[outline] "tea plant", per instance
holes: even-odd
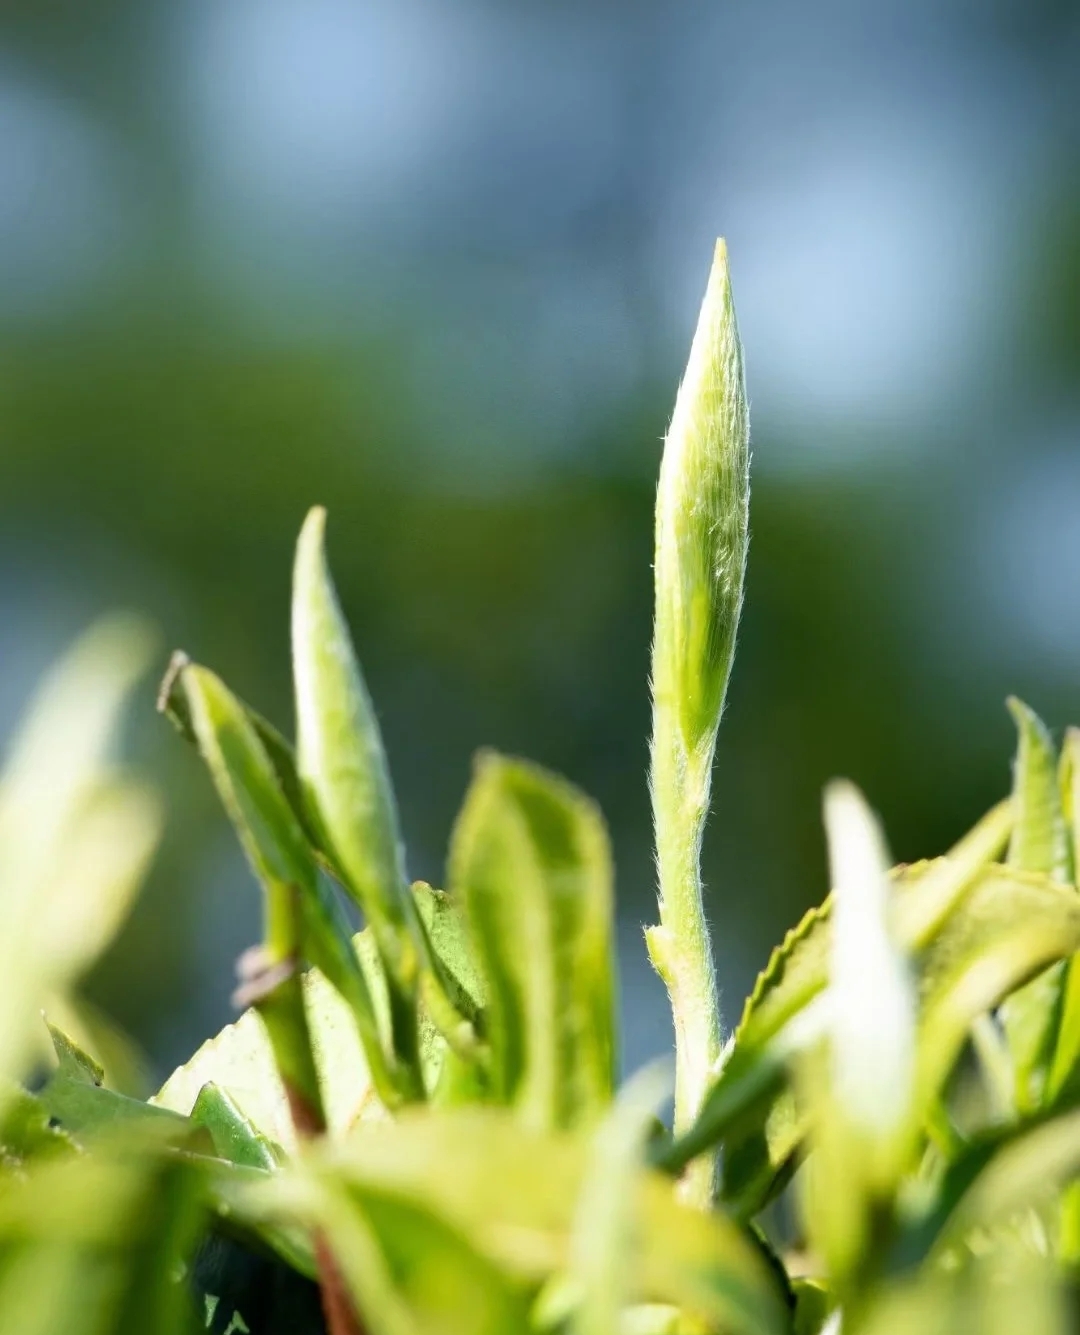
[[[646,947],[670,994],[675,1034],[674,1082],[656,1065],[619,1084],[611,854],[600,812],[571,784],[528,762],[482,752],[451,839],[445,891],[409,881],[386,755],[326,560],[322,510],[307,516],[294,563],[292,637],[297,727],[295,747],[206,668],[175,655],[160,705],[201,756],[263,890],[264,937],[239,960],[238,1020],[209,1041],[145,1104],[108,1086],[92,1049],[114,1070],[125,1048],[77,998],[77,979],[117,925],[156,839],[157,813],[144,788],[109,771],[106,747],[123,693],[145,654],[140,632],[118,623],[95,630],[52,679],[0,784],[0,1324],[2,1332],[321,1332],[337,1335],[595,1335],[723,1332],[727,1335],[1065,1332],[1080,1251],[1080,733],[1069,731],[1059,752],[1034,713],[1012,700],[1019,737],[1011,794],[941,858],[893,869],[878,820],[852,784],[831,783],[823,800],[833,891],[775,949],[733,1029],[723,1038],[698,866],[715,744],[735,645],[747,552],[748,418],[724,246],[720,245],[664,450],[657,500],[651,778],[660,902]],[[36,1009],[48,1014],[56,1060],[40,1081]],[[671,1129],[657,1116],[674,1095]],[[366,924],[353,936],[347,903]]]

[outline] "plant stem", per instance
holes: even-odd
[[[655,615],[652,660],[653,728],[650,777],[660,894],[660,926],[646,933],[651,956],[670,993],[676,1037],[675,1133],[686,1133],[699,1112],[720,1055],[719,1011],[710,940],[702,902],[700,849],[709,802],[712,760],[732,663],[743,594],[748,539],[749,427],[741,354],[729,281],[726,246],[719,243],[665,444],[657,490],[655,562]],[[691,1165],[684,1183],[686,1197],[705,1208],[711,1203],[715,1160],[712,1154]]]
[[[241,959],[242,985],[238,994],[239,999],[256,1007],[266,1028],[298,1142],[324,1136],[327,1126],[314,1057],[300,976],[294,955],[275,961],[265,947],[257,947]],[[365,1335],[327,1239],[321,1230],[314,1230],[313,1245],[322,1307],[329,1335]],[[299,916],[297,891],[289,889],[288,896],[288,916],[292,924],[289,935],[294,935]]]
[[[672,742],[658,701],[654,726],[652,790],[660,887],[660,925],[646,932],[650,956],[667,989],[672,1007],[676,1044],[674,1132],[683,1135],[695,1121],[714,1074],[721,1047],[719,1006],[709,931],[704,912],[700,871],[700,847],[709,803],[709,764],[691,764]],[[704,1208],[711,1202],[715,1173],[715,1157],[705,1154],[690,1166],[684,1179],[684,1196]]]

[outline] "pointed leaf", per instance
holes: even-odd
[[[485,980],[487,1023],[492,1052],[492,1075],[496,1096],[518,1105],[534,1126],[566,1125],[595,1116],[612,1097],[615,1058],[612,923],[612,873],[607,836],[598,810],[575,788],[538,767],[488,753],[481,756],[453,836],[450,857],[451,893],[464,909],[475,956]]]
[[[673,1169],[699,1148],[725,1136],[724,1193],[737,1199],[740,1211],[756,1211],[783,1182],[801,1137],[801,1121],[784,1090],[784,1055],[772,1042],[826,987],[831,932],[832,899],[810,912],[776,952],[759,980],[734,1037],[732,1052],[691,1133],[673,1145],[664,1158],[665,1167]],[[921,1013],[925,1020],[931,1000],[947,994],[961,976],[980,977],[980,961],[987,956],[986,991],[969,993],[945,1027],[949,1037],[940,1054],[948,1062],[956,1057],[957,1025],[967,1020],[996,1005],[1037,967],[1070,953],[1080,909],[1080,899],[1071,888],[1044,878],[991,865],[983,868],[930,944],[915,958]],[[899,922],[904,923],[903,901],[938,866],[938,862],[916,864],[893,871]],[[930,1084],[945,1078],[940,1069]]]
[[[298,730],[298,766],[308,809],[345,883],[372,927],[385,966],[400,986],[412,986],[417,966],[397,812],[379,727],[329,572],[324,551],[325,510],[313,509],[308,515],[297,546],[292,607],[293,660]]]
[[[173,1143],[208,1148],[207,1141],[187,1119],[168,1111],[125,1096],[103,1087],[104,1073],[101,1067],[64,1032],[50,1023],[49,1031],[57,1058],[57,1067],[37,1095],[40,1105],[63,1131],[79,1140],[124,1125],[146,1129],[155,1134],[170,1137]]]
[[[1008,863],[1022,870],[1044,873],[1065,882],[1070,881],[1070,861],[1069,836],[1065,824],[1058,778],[1058,759],[1052,739],[1041,719],[1026,705],[1014,697],[1009,697],[1008,706],[1018,729],[1018,747],[1014,767],[1013,799],[1015,812],[1015,823],[1009,848]]]
[[[237,697],[237,702],[262,745],[271,764],[284,797],[313,850],[318,854],[325,855],[319,844],[319,835],[306,811],[293,747],[269,721],[245,702]],[[159,689],[157,708],[174,726],[184,739],[197,748],[198,744],[192,722],[189,703],[181,684],[182,672],[192,664],[189,655],[178,649],[173,654]]]
[[[372,1124],[345,1142],[326,1142],[311,1154],[297,1176],[288,1169],[250,1195],[248,1209],[266,1215],[312,1208],[308,1174],[345,1191],[364,1206],[375,1199],[423,1210],[467,1239],[476,1252],[517,1281],[534,1285],[565,1269],[570,1259],[575,1207],[588,1167],[588,1140],[582,1136],[528,1131],[516,1117],[496,1108],[450,1113],[406,1112],[392,1123]],[[637,1263],[628,1275],[631,1301],[677,1305],[697,1319],[733,1335],[768,1335],[787,1330],[787,1311],[771,1270],[739,1228],[721,1214],[708,1215],[677,1203],[668,1180],[646,1171],[637,1176]],[[420,1251],[422,1239],[418,1236],[411,1246]]]
[[[1070,881],[1071,869],[1070,837],[1065,824],[1056,752],[1048,731],[1036,714],[1019,700],[1010,697],[1008,704],[1018,729],[1018,748],[1015,762],[1013,798],[1017,820],[1009,848],[1008,864],[1024,870],[1043,872],[1061,881]],[[1038,1107],[1046,1094],[1062,1008],[1065,981],[1063,965],[1053,967],[1009,999],[1002,1008],[1002,1017],[1015,1071],[1017,1109],[1023,1112]]]
[[[191,1110],[191,1121],[209,1131],[215,1152],[219,1157],[237,1165],[271,1171],[277,1167],[279,1160],[277,1153],[269,1140],[259,1132],[225,1091],[212,1083],[207,1083],[201,1090]]]
[[[834,900],[830,962],[831,1050],[831,1102],[835,1113],[849,1123],[848,1129],[883,1153],[904,1121],[910,1104],[915,1027],[915,997],[906,954],[895,940],[890,918],[892,890],[888,876],[889,860],[879,823],[854,785],[835,781],[825,790],[824,809]]]
[[[347,927],[335,911],[331,890],[320,878],[305,837],[282,794],[270,761],[242,708],[212,672],[190,665],[179,676],[201,750],[251,863],[265,890],[268,962],[293,959],[301,949],[340,992],[352,1012],[371,1075],[384,1101],[392,1107],[408,1092],[418,1093],[403,1073],[392,1067],[385,1053],[376,1012],[366,980],[351,945]]]
[[[594,1135],[572,1231],[570,1275],[582,1294],[572,1329],[579,1335],[616,1335],[630,1289],[629,1278],[636,1264],[636,1180],[643,1165],[645,1145],[659,1105],[670,1093],[670,1078],[661,1067],[651,1067],[639,1072],[622,1090],[614,1106]]]
[[[34,1048],[38,1029],[36,1013],[50,995],[64,993],[105,945],[125,913],[158,834],[157,807],[145,791],[111,782],[108,769],[123,702],[146,665],[152,640],[143,624],[116,616],[92,627],[47,677],[29,717],[12,746],[0,782],[0,978],[0,1076],[21,1076]]]
[[[37,1097],[18,1086],[8,1091],[2,1102],[4,1111],[0,1117],[0,1174],[6,1167],[25,1165],[29,1159],[42,1159],[76,1152],[76,1142],[61,1128],[54,1123],[45,1104]]]
[[[1065,967],[1059,1019],[1047,1093],[1048,1101],[1058,1100],[1066,1088],[1080,1085],[1080,959],[1073,957]],[[1062,750],[1060,773],[1063,809],[1066,816],[1075,869],[1080,857],[1080,730],[1071,727],[1067,732]]]

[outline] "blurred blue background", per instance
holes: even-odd
[[[440,881],[447,835],[478,744],[529,755],[566,773],[601,800],[616,844],[629,1065],[670,1043],[663,997],[645,962],[639,927],[655,913],[645,777],[652,497],[661,444],[717,233],[729,238],[753,406],[755,494],[747,611],[718,757],[705,875],[729,1022],[771,944],[826,887],[818,795],[830,775],[849,774],[882,812],[898,860],[939,852],[1007,788],[1012,738],[1002,699],[1015,690],[1058,727],[1080,718],[1080,6],[1067,0],[719,0],[508,3],[497,0],[8,0],[0,17],[0,733],[11,725],[41,669],[99,610],[124,604],[148,610],[162,629],[162,652],[181,644],[287,729],[291,726],[286,629],[291,547],[308,504],[329,505],[331,557],[385,729],[415,875]],[[257,934],[258,897],[197,761],[154,713],[148,682],[134,718],[132,750],[168,796],[169,832],[146,895],[90,987],[166,1070],[228,1017],[233,958]]]

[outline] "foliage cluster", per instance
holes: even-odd
[[[173,1332],[479,1335],[723,1332],[729,1335],[887,1335],[902,1331],[1067,1331],[1080,1242],[1080,733],[1069,732],[1059,751],[1031,709],[1011,701],[1019,737],[1011,794],[941,858],[892,869],[880,823],[852,784],[833,782],[823,800],[833,891],[774,950],[732,1032],[723,1040],[698,866],[714,755],[741,607],[748,538],[748,416],[725,251],[720,245],[667,439],[657,498],[651,781],[661,906],[646,946],[672,1000],[675,1081],[658,1065],[619,1083],[612,859],[601,814],[573,785],[525,761],[482,752],[450,844],[445,891],[409,881],[379,726],[328,571],[321,509],[306,518],[294,563],[292,641],[297,724],[295,746],[206,668],[174,655],[160,705],[203,760],[263,891],[264,939],[239,961],[238,1017],[144,1102],[123,1092],[132,1057],[124,1039],[81,998],[78,981],[121,922],[157,840],[160,812],[145,787],[110,763],[111,744],[127,690],[150,653],[142,627],[117,619],[94,629],[49,679],[0,780],[0,1329],[7,1335]]]

